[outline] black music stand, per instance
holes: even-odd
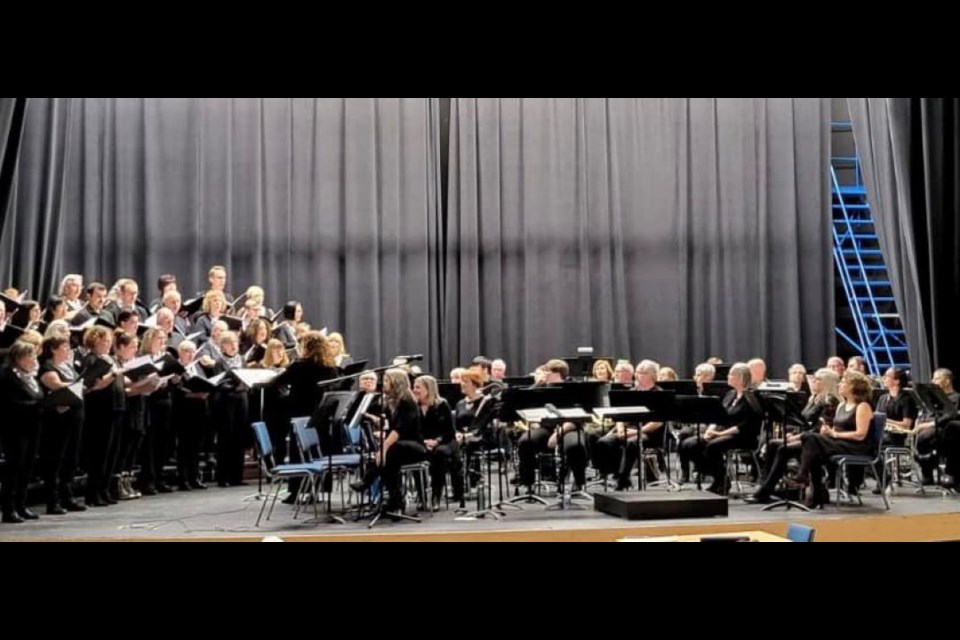
[[[330,479],[330,487],[327,491],[327,505],[328,521],[332,523],[345,524],[345,520],[339,516],[330,514],[332,510],[333,474],[335,470],[333,463],[334,449],[341,453],[343,449],[343,426],[346,419],[351,413],[351,409],[359,405],[363,395],[356,391],[331,391],[325,393],[319,405],[310,418],[308,425],[313,427],[321,437],[320,452],[327,460],[326,474]]]
[[[773,425],[780,424],[782,428],[783,447],[787,447],[787,426],[795,426],[801,431],[808,426],[801,414],[808,398],[807,394],[800,392],[774,390],[770,388],[762,388],[754,391],[763,408],[764,420],[768,425],[766,432],[766,452],[769,457],[770,443],[772,437]],[[788,511],[793,508],[808,512],[812,511],[807,506],[797,501],[782,497],[762,507],[761,511],[768,511],[784,506]]]

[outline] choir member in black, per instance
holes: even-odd
[[[956,471],[960,470],[960,453],[957,446],[960,442],[960,422],[954,414],[942,418],[939,424],[934,422],[932,415],[917,423],[917,436],[916,447],[918,459],[923,473],[924,484],[933,484],[933,470],[937,466],[939,455],[945,457],[946,466],[945,471],[947,477],[941,479],[941,483],[947,486],[953,486]],[[932,382],[941,388],[955,409],[960,408],[960,394],[955,389],[953,383],[953,374],[949,369],[941,368],[934,372]]]
[[[618,423],[609,433],[597,441],[597,454],[594,461],[598,464],[598,471],[604,476],[613,473],[618,473],[617,490],[628,490],[632,487],[630,475],[637,458],[637,427]],[[663,391],[655,384],[660,370],[658,363],[650,360],[644,360],[638,364],[635,370],[636,391]],[[640,427],[642,447],[663,449],[666,430],[663,422],[647,422]],[[645,470],[648,481],[655,480],[652,470]]]
[[[128,278],[123,278],[116,283],[117,293],[117,298],[105,306],[104,310],[113,324],[119,326],[119,314],[123,311],[130,311],[137,314],[139,323],[145,321],[150,315],[149,311],[138,298],[139,292],[139,287],[136,281]]]
[[[209,393],[191,391],[181,384],[173,384],[173,422],[177,440],[177,463],[178,487],[180,491],[199,490],[207,489],[202,482],[199,468],[200,450],[208,414],[208,401]],[[185,369],[193,365],[197,347],[192,341],[184,340],[179,343],[177,349],[180,363]]]
[[[353,362],[353,358],[347,351],[343,336],[337,332],[333,332],[326,336],[331,345],[334,355],[336,366],[342,369],[346,367]]]
[[[185,337],[191,333],[191,324],[189,320],[182,311],[182,299],[181,294],[177,291],[169,291],[163,295],[162,302],[162,306],[171,311],[174,316],[174,330]]]
[[[430,464],[431,484],[434,504],[438,504],[443,492],[447,470],[451,470],[455,477],[459,477],[457,471],[460,465],[457,443],[452,411],[446,401],[439,396],[436,378],[424,374],[416,379],[413,386],[413,395],[417,402],[420,413],[421,430],[424,444]],[[454,482],[455,499],[459,501],[462,488],[462,484]]]
[[[40,448],[40,460],[47,499],[47,514],[60,515],[70,511],[84,511],[85,507],[75,502],[73,494],[73,483],[78,465],[79,447],[83,424],[84,410],[82,398],[56,402],[63,396],[53,394],[79,381],[79,375],[73,364],[74,356],[69,337],[52,337],[45,340],[39,379],[45,392],[43,411],[43,429]]]
[[[401,369],[395,368],[386,371],[383,378],[383,389],[387,419],[387,429],[374,458],[374,464],[369,466],[362,482],[351,486],[356,490],[366,490],[377,477],[382,477],[384,485],[389,495],[389,499],[385,506],[386,511],[392,513],[403,513],[403,500],[400,470],[402,466],[419,462],[425,459],[427,454],[421,433],[420,416],[415,399],[411,393],[408,374]]]
[[[271,384],[263,388],[263,420],[267,426],[273,448],[275,460],[279,463],[283,463],[286,455],[286,438],[289,431],[290,417],[288,405],[289,389],[284,385]],[[278,340],[272,339],[267,342],[263,359],[259,362],[255,362],[249,365],[253,368],[284,370],[290,366],[290,361],[284,345]]]
[[[632,363],[626,360],[619,360],[616,365],[614,371],[614,378],[613,382],[616,384],[623,385],[625,389],[632,387],[634,383],[634,367]]]
[[[91,282],[87,288],[87,302],[80,310],[76,312],[71,321],[72,326],[82,325],[92,318],[100,317],[110,321],[110,316],[104,310],[104,305],[107,291],[104,284],[97,282]]]
[[[226,287],[227,275],[225,267],[219,265],[215,265],[209,269],[208,274],[209,289],[207,293],[214,291],[221,293],[228,303],[232,302],[232,296],[227,292]]]
[[[221,337],[224,332],[228,331],[228,327],[226,323],[222,321],[218,321],[213,323],[209,337],[201,335],[196,338],[203,342],[199,348],[197,354],[197,358],[202,366],[206,368],[212,368],[219,361],[224,358],[219,346]]]
[[[20,308],[11,316],[9,321],[11,325],[27,330],[39,331],[40,329],[42,314],[41,309],[38,303],[32,300],[22,301]]]
[[[273,336],[281,340],[287,348],[291,348],[296,345],[298,341],[297,334],[297,326],[302,323],[303,313],[302,305],[296,301],[288,301],[283,309],[281,321],[276,324],[273,330]]]
[[[204,296],[201,313],[194,318],[192,330],[195,332],[203,332],[204,336],[212,339],[213,326],[225,313],[227,306],[227,302],[222,292],[216,291],[210,291]]]
[[[767,448],[763,480],[756,492],[744,500],[749,503],[767,504],[771,502],[776,488],[786,470],[788,461],[792,459],[799,459],[801,454],[803,433],[818,433],[822,425],[832,426],[837,406],[840,402],[838,386],[839,379],[833,370],[824,368],[817,371],[813,378],[812,394],[801,413],[805,426],[800,432],[788,433],[786,440],[770,439]]]
[[[68,309],[65,300],[58,296],[51,296],[47,301],[40,323],[38,330],[44,334],[52,322],[58,320],[66,320]]]
[[[125,408],[117,437],[117,453],[108,495],[115,499],[124,500],[135,499],[145,495],[156,495],[153,478],[143,476],[143,465],[141,465],[140,490],[133,488],[134,469],[147,431],[147,405],[149,398],[161,385],[158,374],[152,374],[147,377],[135,382],[124,376]],[[137,336],[118,329],[115,335],[115,358],[121,367],[138,357],[139,341]]]
[[[245,363],[255,362],[262,360],[266,345],[270,337],[269,326],[268,321],[258,318],[251,322],[243,333],[240,349],[244,356]]]
[[[118,312],[116,319],[116,329],[135,336],[139,335],[140,323],[140,315],[135,311],[125,309]]]
[[[245,313],[249,312],[251,319],[259,317],[269,320],[274,314],[273,310],[264,305],[265,299],[265,293],[262,287],[255,285],[248,287],[244,295],[245,299],[243,308],[236,308],[235,302],[233,314]]]
[[[842,401],[836,410],[832,426],[824,424],[818,434],[810,433],[802,438],[801,465],[794,485],[801,487],[812,485],[812,491],[807,504],[811,507],[823,506],[829,502],[829,493],[823,481],[823,471],[832,456],[841,454],[870,455],[869,429],[873,416],[873,411],[867,400],[871,393],[871,382],[866,376],[852,371],[846,371],[841,379],[839,390]]]
[[[573,472],[574,480],[573,491],[580,491],[585,485],[585,473],[587,460],[585,438],[581,431],[573,423],[565,423],[556,429],[547,429],[538,424],[530,424],[528,431],[519,438],[517,445],[520,483],[528,488],[528,492],[532,492],[534,483],[537,454],[558,447],[557,429],[562,432],[562,440],[559,444],[563,447],[563,458],[568,468]],[[558,359],[553,359],[544,364],[545,377],[542,384],[554,384],[563,382],[569,374],[568,363]],[[558,469],[558,473],[565,474],[566,469]]]
[[[8,351],[9,364],[0,371],[0,411],[4,417],[0,427],[0,438],[6,458],[0,490],[0,509],[3,523],[21,523],[25,519],[37,519],[36,515],[26,507],[27,489],[41,427],[41,417],[43,394],[36,376],[38,364],[36,352],[33,346],[16,341]]]
[[[490,377],[495,380],[501,381],[505,380],[507,368],[506,362],[502,359],[493,359],[491,364]]]
[[[338,377],[338,372],[334,364],[331,349],[325,337],[319,332],[313,331],[303,337],[300,347],[301,356],[273,381],[274,387],[286,387],[290,390],[287,402],[287,415],[291,418],[313,416],[322,399],[325,389],[317,385],[318,382]],[[321,441],[321,450],[325,455],[328,451],[334,454],[340,453],[339,447],[342,443],[340,438],[330,438],[330,434],[321,429],[318,433]],[[290,493],[287,502],[292,502],[299,490],[300,484],[299,479],[292,479],[288,486]],[[289,453],[291,462],[301,462],[299,447],[291,446]],[[289,429],[289,424],[284,428]]]
[[[108,492],[108,480],[116,463],[118,437],[126,406],[124,380],[115,361],[110,355],[113,339],[113,333],[100,325],[88,329],[84,335],[84,345],[88,352],[81,363],[81,376],[84,380],[86,391],[82,445],[83,455],[83,465],[87,472],[86,506],[106,506],[116,502]]]
[[[159,293],[159,297],[151,301],[149,307],[150,314],[155,314],[163,305],[164,296],[169,292],[177,292],[178,289],[176,277],[172,274],[163,274],[158,279],[157,286]]]
[[[174,355],[181,341],[185,339],[185,335],[178,332],[176,328],[174,315],[169,309],[161,308],[156,312],[156,328],[162,330],[167,337],[166,348]]]
[[[146,410],[145,432],[140,451],[141,468],[139,482],[143,494],[168,493],[173,491],[164,480],[163,468],[173,447],[172,424],[173,399],[169,385],[163,384],[145,398]],[[161,328],[151,328],[144,334],[139,356],[148,356],[155,360],[161,358],[166,352],[167,336]]]
[[[249,429],[249,408],[248,389],[236,380],[228,378],[214,391],[211,410],[213,422],[216,426],[217,448],[217,482],[220,487],[244,485],[243,470],[246,436]],[[239,339],[235,333],[226,330],[220,336],[219,349],[223,357],[210,368],[201,362],[208,377],[215,376],[230,370],[244,367],[242,357],[239,353]]]
[[[722,404],[727,413],[727,425],[710,425],[700,439],[688,438],[682,442],[679,452],[681,463],[694,461],[702,473],[709,474],[712,478],[712,483],[707,490],[725,496],[728,486],[724,461],[724,453],[731,449],[756,449],[762,422],[762,409],[750,386],[753,380],[750,367],[743,363],[736,363],[731,367],[727,381],[732,390],[723,398]]]
[[[60,287],[60,295],[64,300],[68,308],[67,319],[70,320],[84,305],[80,295],[83,291],[83,279],[82,275],[76,274],[69,274],[62,279]]]

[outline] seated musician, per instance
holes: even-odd
[[[345,345],[345,341],[341,333],[337,332],[330,332],[327,337],[334,355],[335,362],[337,367],[342,369],[353,363],[353,358],[348,352]]]
[[[427,455],[421,432],[420,417],[416,402],[411,392],[407,373],[399,369],[389,369],[383,375],[383,391],[386,403],[388,426],[387,433],[374,457],[374,464],[370,465],[362,481],[351,485],[354,490],[367,490],[377,477],[381,477],[389,495],[385,510],[392,513],[403,511],[403,496],[400,470],[402,466],[419,462],[425,459]]]
[[[594,364],[592,368],[592,379],[605,382],[612,382],[614,378],[614,371],[610,362],[604,359],[598,359]]]
[[[580,491],[586,484],[585,477],[587,460],[586,449],[586,440],[583,433],[575,424],[567,422],[554,429],[547,429],[537,424],[530,424],[527,432],[522,435],[517,444],[520,484],[526,486],[531,494],[534,482],[537,454],[555,448],[559,445],[563,447],[563,457],[568,468],[573,472],[574,480],[573,492]],[[562,360],[552,359],[543,365],[546,376],[543,384],[555,384],[564,382],[569,374],[568,364]],[[567,469],[557,469],[561,478]],[[558,432],[562,435],[558,439]]]
[[[443,492],[448,468],[456,480],[461,474],[458,446],[452,412],[445,399],[439,396],[437,382],[433,376],[423,375],[414,380],[413,395],[417,402],[420,413],[421,429],[430,464],[431,484],[434,504],[438,504]],[[462,489],[462,483],[454,481],[455,500],[459,500]]]
[[[798,363],[791,366],[788,371],[788,378],[791,391],[809,395],[811,392],[807,378],[807,372],[805,366]]]
[[[802,433],[810,432],[815,433],[819,431],[821,424],[832,425],[836,408],[840,401],[838,387],[839,379],[833,370],[824,368],[817,371],[813,379],[812,394],[802,412],[804,427],[801,432],[788,434],[785,440],[770,440],[768,444],[763,481],[755,493],[744,500],[749,503],[767,504],[772,501],[772,495],[786,470],[789,459],[799,459],[802,448]]]
[[[824,484],[821,470],[828,464],[831,456],[842,454],[868,455],[870,451],[869,430],[874,413],[867,400],[871,391],[870,380],[864,375],[848,370],[841,378],[839,393],[842,400],[836,410],[832,426],[824,424],[818,433],[808,433],[802,439],[801,464],[796,478],[791,484],[797,488],[812,486],[812,491],[806,506],[815,507],[829,503],[828,490]]]
[[[598,451],[594,461],[599,464],[598,471],[604,476],[613,473],[618,473],[617,491],[632,489],[630,474],[637,459],[637,426],[618,422],[610,432],[597,442]],[[660,387],[655,384],[660,370],[659,364],[651,360],[644,360],[635,367],[636,386],[633,388],[638,391],[662,391]],[[640,426],[639,430],[643,447],[663,448],[665,430],[663,422],[649,422]],[[656,480],[651,469],[647,471],[647,481]]]
[[[709,362],[705,362],[696,366],[695,370],[694,379],[697,389],[698,395],[704,395],[704,384],[708,382],[713,382],[716,375],[716,370],[715,365]],[[683,442],[691,438],[697,439],[697,425],[685,425],[681,429],[678,435],[678,450],[683,447]],[[686,483],[690,481],[690,469],[689,460],[685,459],[681,457],[680,461],[681,471],[680,483]]]
[[[751,449],[756,447],[762,421],[762,409],[750,386],[752,382],[751,369],[746,363],[736,363],[731,367],[727,381],[731,389],[723,399],[722,403],[728,417],[728,425],[710,425],[701,438],[689,438],[682,443],[679,452],[681,461],[695,462],[701,472],[710,475],[713,481],[707,490],[724,496],[729,488],[724,461],[724,453],[730,449]]]
[[[922,470],[924,484],[933,484],[933,470],[938,464],[938,455],[934,455],[935,451],[946,458],[946,476],[940,479],[943,486],[953,486],[955,476],[954,472],[958,469],[958,458],[950,444],[960,436],[960,423],[955,416],[948,416],[939,424],[935,423],[931,416],[918,422],[916,448],[918,460]],[[941,388],[955,409],[960,407],[960,395],[953,386],[953,375],[950,369],[940,368],[933,373],[932,382]]]

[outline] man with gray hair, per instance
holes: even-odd
[[[491,364],[491,370],[490,374],[492,379],[502,381],[506,374],[506,364],[504,360],[497,358]]]
[[[617,363],[614,370],[614,382],[619,384],[632,385],[634,382],[634,368],[632,363],[628,360],[621,359]]]
[[[663,448],[665,431],[663,422],[648,422],[641,425],[630,425],[619,423],[606,435],[597,442],[597,453],[594,459],[600,473],[604,476],[611,473],[618,473],[617,491],[632,489],[630,475],[638,456],[638,430],[642,442],[640,446],[659,448]],[[656,379],[660,368],[657,362],[650,360],[643,360],[637,366],[635,372],[636,381],[635,390],[642,391],[662,391],[656,384]],[[655,480],[652,470],[645,470],[648,481]]]

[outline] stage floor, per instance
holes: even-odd
[[[915,541],[960,540],[960,495],[942,496],[929,490],[925,496],[913,495],[913,488],[903,488],[892,497],[892,510],[886,511],[879,496],[865,494],[862,506],[853,505],[807,513],[795,510],[761,511],[760,507],[731,497],[728,517],[639,521],[629,521],[595,511],[591,502],[579,501],[587,507],[582,510],[548,511],[537,505],[525,506],[525,511],[510,510],[503,519],[466,519],[445,508],[434,514],[422,513],[422,523],[383,521],[369,530],[366,521],[328,524],[321,504],[321,518],[314,520],[312,506],[307,506],[298,519],[293,520],[293,507],[278,502],[271,520],[253,526],[261,504],[253,486],[160,495],[62,516],[42,516],[39,520],[13,525],[0,523],[0,541],[79,540],[258,540],[269,535],[293,541],[612,541],[625,536],[713,533],[741,530],[760,530],[783,536],[789,522],[801,522],[816,527],[818,541]]]

